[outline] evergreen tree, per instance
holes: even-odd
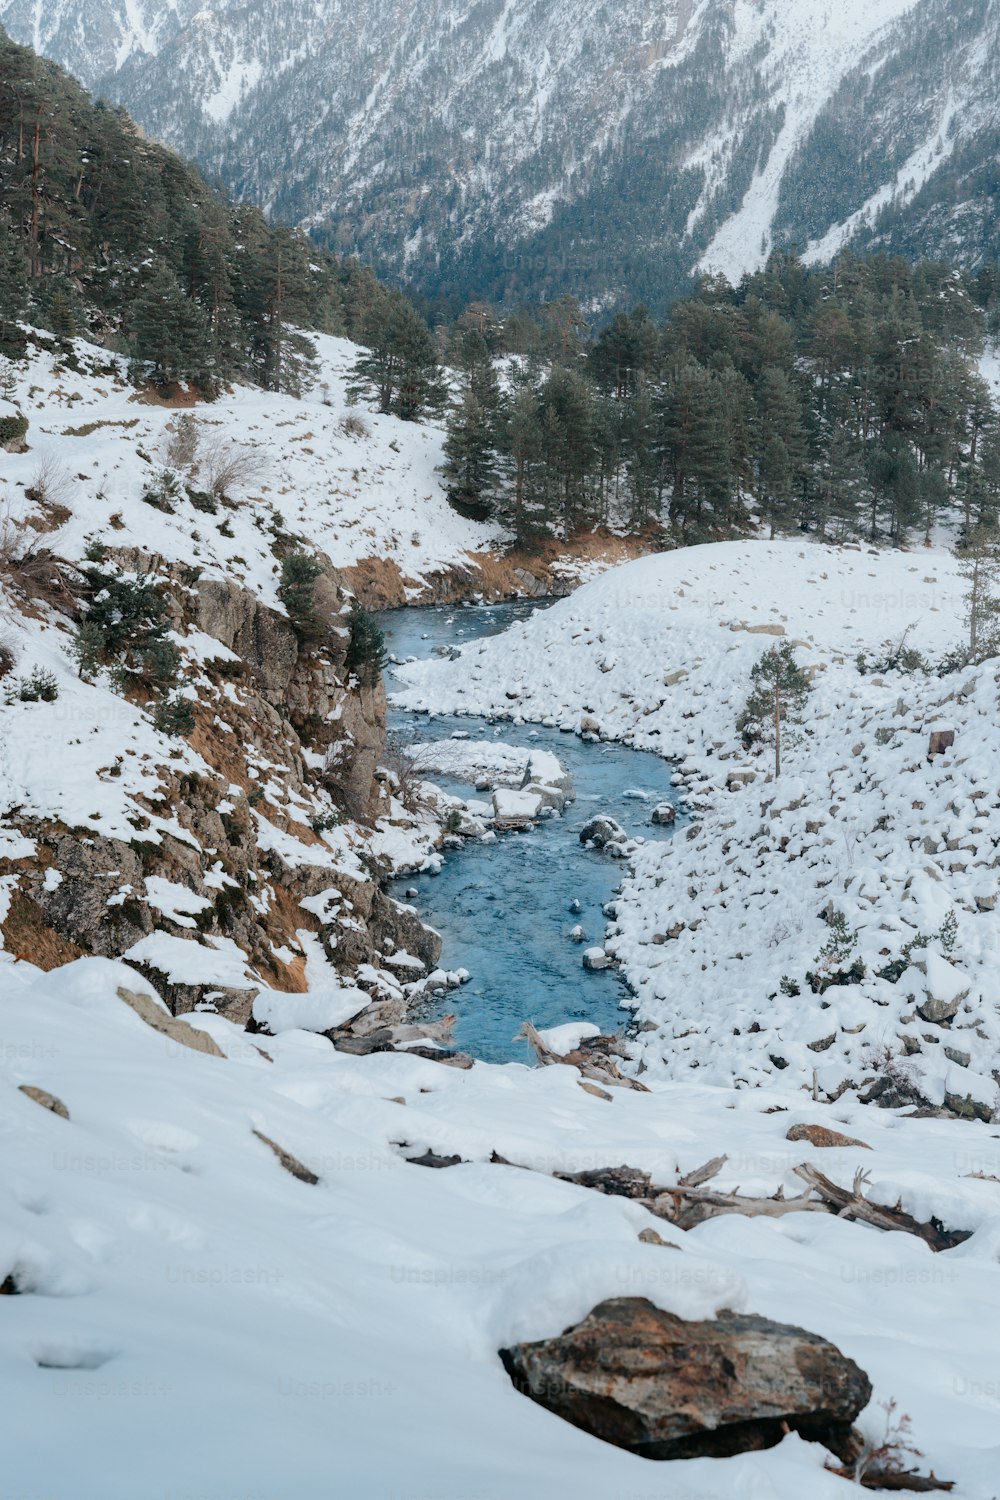
[[[380,286],[365,317],[362,340],[367,347],[354,363],[347,389],[349,400],[374,399],[378,412],[396,415],[407,421],[418,421],[427,414],[440,411],[446,399],[445,386],[434,340],[426,324],[405,297]]]
[[[132,346],[134,361],[146,370],[154,384],[165,387],[178,382],[207,383],[212,365],[211,338],[207,319],[199,305],[186,297],[175,274],[166,264],[161,262],[150,275],[132,312]]]
[[[866,477],[860,444],[849,421],[822,419],[818,456],[815,464],[807,508],[808,519],[816,526],[818,538],[842,542],[857,533],[861,525],[866,493]]]
[[[505,449],[509,456],[511,511],[509,523],[514,534],[516,544],[521,547],[530,546],[543,526],[539,498],[539,474],[543,444],[538,394],[532,386],[525,385],[516,391],[505,415],[504,428]]]
[[[790,643],[782,642],[766,651],[751,670],[751,691],[737,720],[737,727],[747,747],[763,742],[773,743],[775,758],[775,777],[781,774],[782,738],[788,738],[788,727],[802,722],[805,706],[812,688],[810,680],[795,660],[794,651]]]
[[[26,311],[28,296],[28,281],[26,257],[9,217],[0,211],[0,354],[19,358],[26,346],[17,324]]]
[[[965,622],[967,630],[967,661],[976,662],[1000,654],[1000,533],[995,529],[976,528],[968,538],[960,554],[960,572],[965,582]]]
[[[801,482],[806,456],[806,442],[801,399],[784,369],[772,366],[764,369],[757,386],[754,440],[759,500],[773,539],[778,528],[787,529],[795,522],[797,511],[796,491]]]
[[[489,415],[471,388],[467,389],[450,413],[444,447],[445,460],[441,470],[446,486],[449,503],[463,515],[484,521],[489,514],[498,476],[494,427]]]

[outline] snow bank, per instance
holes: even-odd
[[[82,960],[51,975],[9,965],[0,994],[0,1128],[2,1132],[0,1282],[12,1275],[23,1295],[4,1298],[0,1390],[11,1433],[3,1474],[10,1493],[134,1500],[138,1472],[144,1500],[286,1495],[325,1500],[331,1483],[347,1495],[544,1500],[558,1492],[593,1500],[667,1490],[697,1500],[735,1493],[753,1500],[837,1500],[844,1483],[822,1471],[823,1450],[791,1439],[772,1452],[675,1464],[662,1471],[580,1433],[517,1395],[495,1353],[512,1340],[554,1335],[607,1296],[640,1295],[687,1316],[710,1315],[724,1304],[801,1324],[832,1339],[871,1374],[876,1398],[862,1422],[872,1436],[881,1432],[880,1402],[896,1397],[935,1472],[958,1481],[957,1500],[990,1500],[998,1467],[992,1330],[1000,1313],[998,1275],[1000,1146],[987,1126],[896,1119],[841,1102],[837,1124],[872,1147],[821,1151],[785,1140],[789,1125],[816,1118],[802,1094],[778,1082],[765,1096],[655,1083],[651,1095],[616,1090],[611,1104],[581,1091],[573,1069],[477,1066],[467,1073],[403,1055],[351,1058],[303,1031],[257,1040],[218,1017],[198,1018],[226,1056],[197,1054],[144,1026],[114,992],[135,973],[106,961]],[[640,1230],[660,1224],[630,1200],[601,1195],[542,1174],[629,1163],[668,1183],[717,1153],[730,1155],[718,1184],[774,1192],[805,1157],[846,1183],[864,1158],[880,1197],[977,1232],[958,1250],[934,1257],[924,1243],[818,1215],[716,1220],[688,1233],[668,1231],[680,1251],[639,1243]],[[288,1175],[255,1130],[291,1153],[321,1180],[310,1187]],[[46,1088],[68,1107],[67,1122],[20,1093],[20,1084]],[[405,1163],[429,1148],[468,1164],[435,1173]],[[42,1440],[58,1406],[60,1442]],[[492,1151],[535,1172],[489,1163]]]

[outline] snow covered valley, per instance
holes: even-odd
[[[905,1462],[953,1483],[959,1500],[994,1500],[1000,1471],[995,1327],[1000,1310],[1000,1150],[996,1111],[998,746],[996,663],[949,676],[858,669],[854,657],[904,635],[937,661],[960,635],[961,587],[949,556],[755,542],[691,549],[624,566],[486,639],[487,610],[410,613],[393,654],[428,658],[394,668],[395,722],[423,745],[414,768],[442,788],[433,816],[409,813],[377,770],[385,702],[345,672],[349,597],[330,594],[335,651],[324,670],[302,674],[279,590],[283,516],[345,567],[395,533],[429,577],[476,538],[436,535],[414,463],[403,524],[391,423],[357,441],[358,463],[386,468],[383,508],[371,513],[336,407],[299,408],[216,408],[226,441],[267,446],[273,502],[243,492],[205,519],[140,499],[173,416],[130,401],[114,374],[37,379],[28,455],[5,457],[4,504],[15,528],[38,516],[55,555],[81,565],[95,536],[146,557],[177,604],[170,621],[198,728],[188,739],[168,734],[106,678],[80,679],[62,595],[24,568],[2,598],[15,684],[40,669],[59,695],[4,703],[0,1006],[0,1388],[4,1494],[38,1500],[388,1500],[626,1500],[833,1500],[849,1491],[826,1447],[794,1430],[769,1449],[656,1464],[571,1425],[514,1387],[499,1351],[559,1335],[606,1299],[640,1299],[687,1320],[731,1311],[796,1325],[833,1344],[872,1384],[857,1426],[876,1449],[895,1401],[924,1457]],[[422,930],[372,876],[394,867],[430,922],[462,882],[478,886],[461,923],[497,959],[482,912],[496,905],[514,951],[439,1000],[407,986]],[[815,678],[808,718],[777,783],[734,726],[755,659],[783,637]],[[366,763],[356,820],[337,822],[313,739],[320,709]],[[459,1013],[459,1055],[398,1023],[410,1003]],[[78,474],[73,508],[27,495],[44,457]],[[836,911],[848,946],[835,985],[810,986]],[[587,849],[578,836],[593,813],[622,823],[624,846]],[[393,1019],[392,1046],[344,1029],[361,1008]],[[609,1057],[587,1052],[594,1033],[625,1021],[633,1006],[628,1045]],[[525,981],[546,935],[558,957],[542,996]],[[464,964],[463,937],[442,911],[444,969]],[[342,448],[343,481],[317,488],[323,445]],[[654,806],[683,802],[675,834],[651,821]],[[510,1038],[529,1019],[543,1027],[533,1054]],[[72,456],[92,420],[93,473]],[[954,744],[928,760],[934,730],[953,731]],[[618,967],[584,971],[590,946]],[[299,446],[265,439],[280,418]]]

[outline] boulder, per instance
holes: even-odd
[[[920,977],[918,982],[924,993],[918,1000],[916,1007],[918,1015],[926,1022],[939,1025],[951,1021],[957,1014],[963,1002],[968,998],[972,986],[964,975],[942,956],[932,950],[927,950],[913,960],[911,967]]]
[[[595,1437],[648,1459],[683,1459],[702,1456],[721,1457],[773,1447],[789,1429],[809,1440],[821,1442],[846,1463],[856,1460],[864,1444],[852,1426],[873,1392],[865,1372],[822,1336],[759,1316],[723,1311],[716,1320],[688,1321],[637,1298],[615,1298],[600,1304],[579,1324],[555,1338],[500,1350],[500,1357],[516,1388],[544,1407]]]
[[[493,793],[492,801],[496,826],[501,829],[510,830],[523,830],[529,828],[541,812],[543,804],[542,799],[534,792],[500,788]]]
[[[583,966],[587,971],[597,972],[605,970],[612,966],[612,961],[602,947],[593,947],[586,950],[583,955]]]
[[[224,1057],[223,1053],[211,1036],[182,1020],[173,1017],[150,995],[120,987],[117,991],[118,998],[131,1008],[147,1025],[179,1045],[211,1056]]]
[[[927,760],[932,760],[952,747],[955,742],[956,735],[954,730],[938,730],[930,733]]]
[[[628,836],[624,828],[614,819],[606,815],[598,815],[588,821],[580,833],[579,838],[582,844],[592,844],[595,848],[602,849],[611,844],[622,844],[628,841]]]
[[[677,810],[673,804],[666,802],[657,805],[653,810],[651,817],[652,824],[659,826],[672,826],[676,820]]]

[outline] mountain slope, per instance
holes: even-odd
[[[432,294],[547,295],[570,289],[601,306],[643,297],[662,304],[698,266],[738,277],[781,239],[830,251],[852,237],[870,239],[879,208],[906,209],[913,217],[879,231],[885,242],[912,249],[913,227],[938,221],[934,247],[962,250],[963,227],[992,190],[980,177],[996,129],[997,0],[885,0],[842,7],[829,0],[678,0],[566,5],[566,0],[433,0],[416,10],[391,0],[221,3],[208,12],[189,0],[158,8],[147,0],[58,0],[43,12],[30,0],[0,0],[0,17],[11,32],[73,68],[88,85],[125,104],[153,134],[193,155],[237,191],[288,221],[307,223],[338,249],[360,253]],[[972,235],[972,258],[993,246],[991,231]],[[955,198],[954,164],[965,161]]]

